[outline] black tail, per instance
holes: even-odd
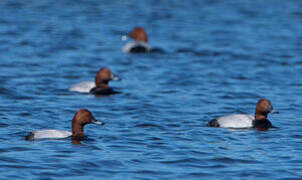
[[[31,132],[30,134],[25,137],[25,140],[34,140],[34,133]]]
[[[208,122],[208,126],[213,127],[219,127],[219,123],[218,123],[217,119],[212,119],[212,120]]]

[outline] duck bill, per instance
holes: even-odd
[[[270,106],[269,111],[269,113],[274,114],[278,114],[279,112],[274,109],[273,106]]]
[[[129,38],[128,37],[127,35],[123,35],[121,39],[123,40],[121,41],[125,41]]]
[[[106,124],[105,123],[101,121],[97,121],[97,120],[93,118],[91,121],[92,124],[102,125]]]
[[[270,111],[271,114],[279,114],[279,111],[273,109],[273,110]]]
[[[118,76],[112,73],[111,78],[111,80],[116,81],[118,81],[122,79]]]

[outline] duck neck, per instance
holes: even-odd
[[[256,110],[255,115],[255,120],[266,120],[267,118],[267,113],[263,112],[257,112]]]
[[[85,126],[78,123],[74,122],[76,121],[74,119],[72,122],[72,136],[78,138],[83,138],[84,136],[83,128]]]
[[[135,42],[140,43],[146,43],[147,45],[147,41],[145,40],[135,40]]]
[[[105,89],[109,88],[108,83],[108,81],[103,81],[105,82],[99,83],[95,86],[100,89]]]

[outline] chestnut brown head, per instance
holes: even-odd
[[[131,38],[132,38],[137,41],[141,41],[146,42],[148,41],[148,38],[146,33],[143,28],[139,27],[134,28],[131,32],[130,32],[128,36]]]
[[[110,69],[106,68],[102,68],[96,73],[95,80],[95,85],[96,87],[100,87],[104,85],[107,85],[109,81],[114,80],[119,80],[119,78],[112,73]]]
[[[83,130],[85,125],[88,124],[92,123],[95,124],[103,125],[104,123],[95,119],[90,111],[86,109],[79,109],[75,114],[72,121],[72,134],[73,138],[78,139],[80,139],[84,137],[84,133]]]
[[[273,106],[272,106],[270,101],[266,99],[263,98],[259,100],[256,106],[255,113],[255,119],[262,119],[267,118],[267,114],[273,111]]]
[[[81,109],[77,111],[74,116],[72,122],[74,124],[85,125],[90,123],[99,124],[103,124],[103,122],[97,121],[89,110],[85,109]]]

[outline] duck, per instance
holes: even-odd
[[[208,122],[208,126],[212,127],[233,128],[241,128],[239,129],[248,128],[254,128],[258,130],[259,131],[265,131],[269,129],[270,128],[274,127],[271,122],[267,119],[268,114],[273,112],[273,107],[271,103],[268,99],[262,98],[260,99],[259,99],[256,105],[255,112],[254,116],[247,114],[232,114],[215,118]]]
[[[89,92],[90,93],[96,95],[106,95],[115,94],[119,94],[120,92],[114,90],[110,87],[109,86],[109,81],[114,80],[120,80],[120,78],[112,73],[110,69],[106,68],[102,68],[96,73],[95,80],[95,87],[91,88]]]
[[[132,30],[128,35],[124,36],[122,36],[122,40],[127,40],[128,37],[135,41],[129,42],[123,46],[122,51],[125,53],[156,53],[163,54],[166,52],[162,49],[157,47],[153,47],[151,48],[148,43],[148,37],[146,32],[143,27],[136,27],[132,29]]]
[[[69,91],[73,91],[83,93],[88,93],[96,95],[106,95],[117,94],[121,92],[116,91],[108,85],[110,80],[121,80],[121,78],[115,75],[110,69],[104,67],[99,69],[95,76],[95,80],[94,82],[86,81],[78,83],[74,85],[69,88]]]
[[[103,125],[106,123],[99,121],[97,121],[89,110],[85,109],[79,109],[75,114],[72,120],[72,132],[60,130],[52,129],[39,130],[30,132],[25,138],[25,140],[29,140],[48,139],[58,139],[70,137],[73,139],[79,140],[83,138],[84,138],[84,126],[88,124],[94,124]]]
[[[127,36],[123,36],[122,39],[124,40],[128,39],[126,38],[128,37],[134,40],[134,42],[128,42],[124,47],[123,45],[122,51],[126,53],[143,53],[150,52],[151,50],[150,46],[148,44],[148,38],[147,34],[144,29],[145,28],[139,27],[135,27]]]

